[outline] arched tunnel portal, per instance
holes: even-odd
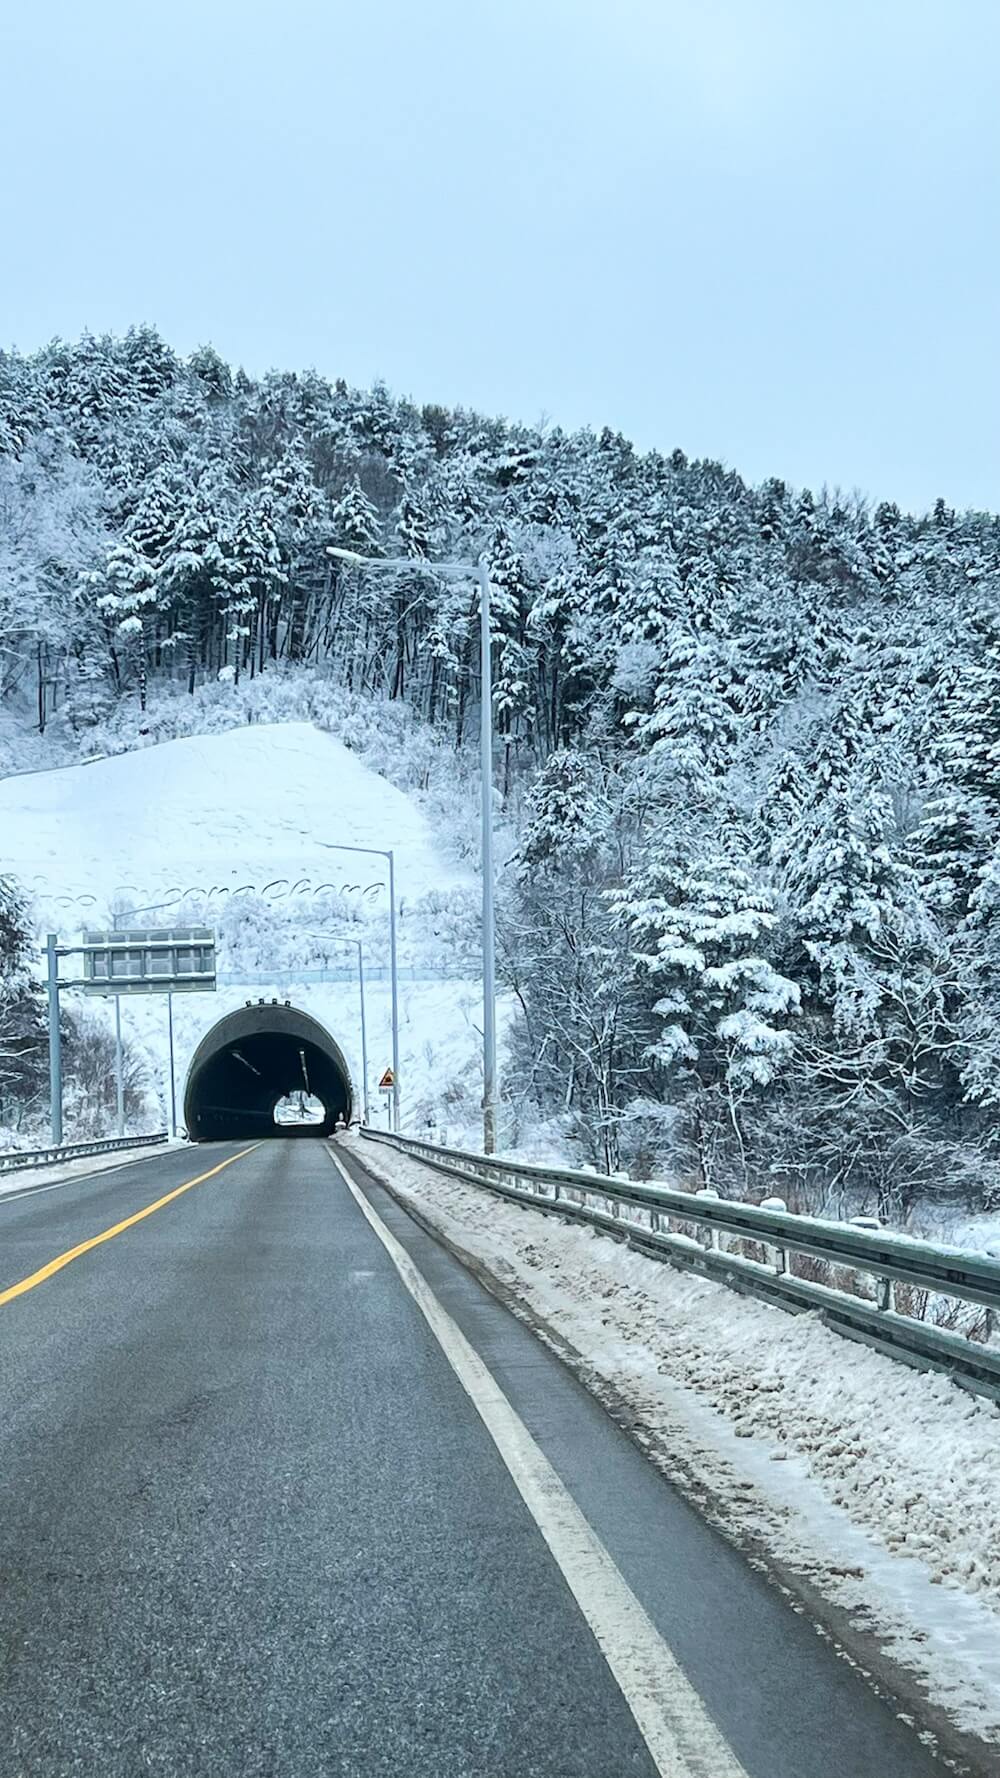
[[[352,1100],[350,1074],[342,1052],[328,1032],[313,1018],[288,1004],[255,1002],[223,1017],[201,1040],[189,1066],[184,1097],[184,1119],[191,1140],[261,1138],[290,1132],[274,1123],[275,1106],[288,1095],[304,1092],[323,1102],[324,1120],[307,1127],[311,1135],[329,1134],[340,1117],[349,1122]]]

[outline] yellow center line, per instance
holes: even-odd
[[[179,1186],[132,1215],[59,1255],[30,1275],[0,1293],[0,1307],[31,1290],[80,1257],[134,1226],[194,1187],[216,1175],[236,1161],[253,1152],[261,1144],[255,1143],[251,1147],[225,1159],[217,1165]]]

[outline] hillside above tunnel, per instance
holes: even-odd
[[[96,915],[103,920],[115,899],[151,900],[174,887],[236,890],[245,884],[342,882],[346,876],[335,843],[394,848],[402,891],[411,899],[468,878],[443,855],[417,802],[370,768],[344,743],[307,722],[267,723],[166,742],[89,763],[0,779],[0,832],[3,836],[4,869],[20,879],[41,902],[58,896],[87,911],[75,898],[93,897]],[[378,861],[356,857],[347,876],[363,886],[378,876]]]
[[[69,943],[87,926],[204,923],[218,935],[218,991],[174,996],[173,1026],[178,1124],[190,1075],[199,1082],[187,1105],[192,1135],[229,1133],[259,1134],[273,1130],[274,1106],[286,1094],[311,1093],[325,1106],[324,1124],[364,1105],[358,955],[363,949],[369,1041],[369,1105],[383,1115],[376,1084],[392,1060],[387,862],[380,849],[393,848],[399,921],[401,1075],[404,1113],[427,1121],[445,1091],[476,1113],[478,1037],[467,1010],[479,1000],[477,887],[435,834],[419,800],[388,781],[341,741],[308,722],[265,723],[159,744],[88,763],[0,781],[1,867],[22,881],[33,902],[39,942],[49,930]],[[170,1123],[171,1111],[168,1024],[162,995],[125,1002],[121,1021],[132,1073],[148,1094],[139,1129]],[[240,1061],[211,1032],[258,999],[290,1003],[316,1027],[299,1046],[241,1030]],[[110,1034],[115,1020],[111,1001],[66,994],[67,1013]],[[377,733],[380,705],[372,704],[371,731]],[[67,1128],[75,1127],[70,1098]]]

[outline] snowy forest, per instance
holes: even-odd
[[[937,505],[919,516],[859,496],[747,483],[721,463],[636,451],[620,434],[525,427],[298,374],[244,375],[206,347],[181,360],[150,327],[56,343],[33,355],[0,354],[0,771],[156,740],[186,700],[240,698],[250,681],[291,675],[408,709],[410,727],[474,780],[478,698],[476,585],[433,575],[433,560],[486,556],[493,588],[497,811],[512,836],[501,882],[501,977],[517,1008],[502,1072],[507,1135],[547,1122],[589,1163],[823,1208],[849,1199],[900,1213],[919,1197],[1000,1203],[1000,519]],[[24,1004],[26,909],[15,883],[0,894],[6,1002]],[[365,572],[329,555],[330,547],[413,560],[392,575]]]

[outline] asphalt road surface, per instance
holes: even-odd
[[[0,1778],[521,1778],[940,1778],[945,1769],[893,1709],[678,1496],[554,1357],[350,1162],[380,1234],[321,1141],[273,1140],[253,1148],[207,1144],[0,1202],[0,1380],[3,1415],[0,1544]]]

